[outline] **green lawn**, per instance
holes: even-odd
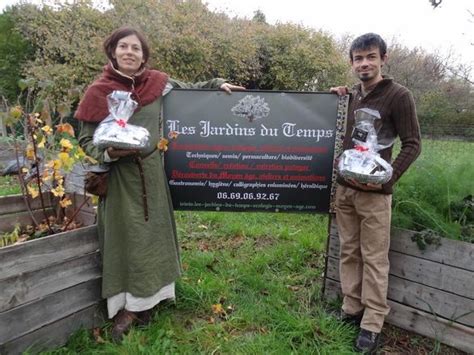
[[[0,196],[10,195],[14,194],[18,194],[21,193],[20,187],[19,186],[17,177],[14,175],[10,176],[0,176]]]
[[[321,290],[328,217],[308,214],[178,212],[176,216],[183,261],[183,275],[177,285],[177,304],[168,303],[159,307],[152,324],[147,327],[133,329],[120,345],[112,343],[109,336],[110,322],[93,336],[90,331],[80,331],[72,338],[67,346],[47,354],[300,354],[352,354],[352,341],[356,335],[356,329],[339,322],[333,314],[333,310],[321,300]],[[386,326],[385,331],[384,350],[389,353],[428,352],[434,348],[434,341]],[[443,347],[443,354],[458,354],[453,350]]]

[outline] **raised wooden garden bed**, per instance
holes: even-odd
[[[392,233],[389,257],[390,261],[390,270],[388,296],[391,311],[386,320],[390,324],[436,339],[441,342],[469,353],[474,353],[474,244],[453,240],[443,239],[440,247],[430,246],[422,252],[411,239],[415,232],[404,230],[394,229]],[[331,300],[339,298],[341,294],[339,272],[339,243],[336,218],[332,216],[330,223],[324,291],[325,298]]]
[[[77,229],[2,248],[0,250],[0,354],[17,354],[26,350],[35,353],[41,350],[53,348],[64,344],[72,333],[82,327],[90,328],[102,322],[101,298],[100,291],[101,275],[95,214],[91,206],[86,205],[77,216],[77,220],[82,222],[85,226]],[[21,196],[9,196],[0,198],[0,231],[9,231],[17,223],[31,223]],[[79,206],[83,200],[83,196],[74,196],[72,205]]]

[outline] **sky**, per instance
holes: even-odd
[[[368,32],[374,32],[378,33],[389,42],[393,39],[409,48],[420,47],[430,52],[438,52],[444,55],[451,52],[452,58],[458,62],[474,67],[474,18],[468,11],[474,12],[474,0],[443,0],[442,4],[434,10],[431,6],[429,0],[278,0],[203,0],[211,10],[215,10],[226,13],[232,17],[244,17],[251,18],[256,10],[260,10],[265,14],[267,21],[272,24],[279,22],[283,23],[290,22],[331,33],[337,38],[347,34],[355,36]],[[5,6],[19,2],[19,0],[0,0],[0,12]]]

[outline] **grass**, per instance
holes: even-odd
[[[421,155],[411,168],[405,173],[397,184],[394,196],[393,225],[418,231],[431,230],[443,237],[474,242],[474,207],[472,197],[474,193],[474,165],[472,161],[473,142],[461,142],[424,140]]]
[[[19,186],[17,178],[15,175],[8,175],[6,176],[0,176],[0,196],[3,196],[15,194],[20,194],[21,192],[20,186]]]
[[[70,340],[66,346],[43,354],[222,354],[352,354],[352,343],[357,333],[356,329],[340,322],[320,297],[327,230],[327,217],[307,214],[180,212],[176,214],[179,236],[182,248],[183,274],[177,285],[177,301],[159,306],[152,323],[146,327],[132,329],[121,344],[112,343],[109,335],[110,323],[92,333],[85,330],[77,332]],[[384,349],[397,352],[409,349],[415,353],[426,353],[434,348],[434,341],[386,326],[384,330]],[[459,354],[451,350],[443,346],[444,354]],[[419,339],[416,341],[403,343],[397,339]]]

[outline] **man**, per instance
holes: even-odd
[[[351,179],[346,180],[339,176],[335,203],[339,237],[341,242],[340,261],[340,275],[343,298],[341,315],[343,320],[360,325],[360,331],[355,343],[356,350],[371,353],[377,349],[384,318],[390,311],[387,301],[387,296],[389,265],[388,254],[390,241],[391,204],[393,187],[396,182],[420,153],[420,132],[413,97],[407,89],[380,73],[387,59],[386,44],[378,34],[368,33],[355,39],[350,48],[350,60],[353,72],[361,82],[351,90],[346,132],[343,142],[344,150],[355,148],[352,139],[355,110],[366,108],[379,111],[381,118],[374,121],[379,145],[387,147],[378,152],[386,161],[391,162],[392,148],[394,140],[398,136],[401,141],[401,150],[392,164],[393,176],[385,185],[363,184]],[[349,93],[348,87],[337,87],[330,90],[340,95],[345,95]]]

